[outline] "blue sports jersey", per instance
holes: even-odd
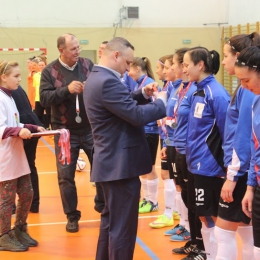
[[[167,134],[166,127],[164,123],[164,119],[160,119],[159,122],[160,120],[160,125],[158,126],[158,130],[160,138],[160,139],[164,140],[167,136]],[[166,81],[163,81],[163,87],[159,88],[159,91],[168,91],[168,87],[170,82]]]
[[[176,150],[181,154],[186,154],[186,153],[187,131],[189,114],[194,96],[193,97],[193,93],[197,90],[197,86],[194,83],[190,82],[185,82],[183,87],[178,94],[178,101],[177,101],[175,106],[177,111],[176,114],[176,119],[177,127],[175,128],[174,137],[174,142]]]
[[[252,112],[252,133],[251,152],[251,156],[250,169],[248,174],[248,178],[247,185],[254,187],[259,186],[260,186],[260,144],[259,146],[260,140],[260,97],[258,94],[253,101]]]
[[[221,84],[217,82],[213,75],[210,75],[197,84],[197,90],[194,94],[194,99],[190,111],[188,122],[186,153],[186,157],[188,169],[191,173],[213,177],[224,177],[226,173],[224,168],[222,142],[224,138],[224,130],[227,107],[230,101],[230,96]]]
[[[236,94],[235,98],[233,102],[229,104],[227,112],[225,126],[223,147],[224,153],[224,164],[227,169],[227,178],[232,181],[237,181],[240,176],[244,175],[247,170],[248,170],[251,156],[250,142],[252,130],[252,117],[250,116],[252,112],[252,105],[255,95],[251,92],[245,89],[240,86]]]
[[[136,82],[136,84],[134,88],[134,91],[139,90],[137,89],[142,88],[144,87],[150,83],[154,82],[154,80],[146,75],[142,75]],[[144,126],[145,132],[146,133],[154,134],[158,134],[158,126],[156,121],[152,122],[151,122]]]
[[[182,81],[183,80],[179,79],[175,81],[170,83],[168,88],[167,95],[168,99],[166,107],[166,123],[167,137],[164,142],[164,148],[167,144],[167,146],[175,146],[173,136],[174,138],[174,132],[175,130],[171,127],[174,116],[174,107],[177,100],[178,90]]]
[[[129,91],[130,92],[134,91],[134,89],[136,85],[136,81],[134,81],[132,77],[128,75],[128,74],[127,70],[124,74],[123,78],[121,79],[122,83],[126,86]]]

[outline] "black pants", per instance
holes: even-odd
[[[186,156],[187,155],[176,152],[176,170],[179,182],[180,185],[182,189],[181,193],[182,199],[184,203],[188,210],[188,219],[190,227],[190,231],[192,244],[197,244],[197,248],[204,250],[204,247],[202,239],[201,230],[202,225],[200,220],[198,216],[196,216],[195,199],[195,194],[194,179],[193,174],[188,171],[187,166],[186,160]]]
[[[141,184],[138,176],[133,178],[106,182],[99,182],[104,192],[105,203],[105,207],[101,215],[101,223],[96,256],[96,260],[132,260],[133,256],[136,238],[138,221],[138,208]]]
[[[23,140],[24,146],[24,148],[28,162],[30,169],[30,175],[33,191],[34,193],[31,208],[37,209],[39,208],[40,198],[39,189],[39,185],[38,174],[36,166],[35,167],[36,151],[38,142],[38,138],[33,138],[29,139],[25,139]]]

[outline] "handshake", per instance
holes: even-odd
[[[164,91],[158,92],[158,83],[154,82],[149,84],[144,87],[144,91],[147,96],[152,97],[152,96],[156,99],[161,98],[159,99],[163,99],[166,103],[167,99],[167,91]]]

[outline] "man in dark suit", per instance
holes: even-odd
[[[138,207],[140,192],[140,183],[139,176],[150,172],[152,168],[152,164],[148,146],[146,140],[143,126],[149,122],[165,117],[165,107],[166,97],[160,92],[156,101],[145,105],[138,105],[137,101],[132,98],[127,89],[121,82],[121,78],[125,72],[129,70],[130,65],[134,57],[134,47],[124,38],[117,37],[108,42],[98,65],[95,65],[86,82],[83,93],[83,97],[86,110],[92,129],[94,141],[93,162],[91,176],[91,181],[98,182],[103,189],[105,201],[105,207],[102,212],[101,217],[101,224],[96,256],[96,260],[132,260],[134,249],[137,230],[138,216]]]

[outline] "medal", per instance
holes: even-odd
[[[170,125],[172,129],[175,129],[177,126],[177,119],[175,118],[174,117],[171,121],[171,125]]]
[[[76,100],[76,109],[77,117],[76,115],[75,120],[77,123],[81,123],[82,121],[82,119],[79,115],[80,111],[79,106],[78,94],[77,93]]]
[[[172,130],[173,129],[177,128],[177,123],[175,122],[174,121],[171,125]]]
[[[80,114],[78,112],[76,118],[75,116],[75,120],[77,123],[81,123],[82,122],[82,118],[78,115]]]

